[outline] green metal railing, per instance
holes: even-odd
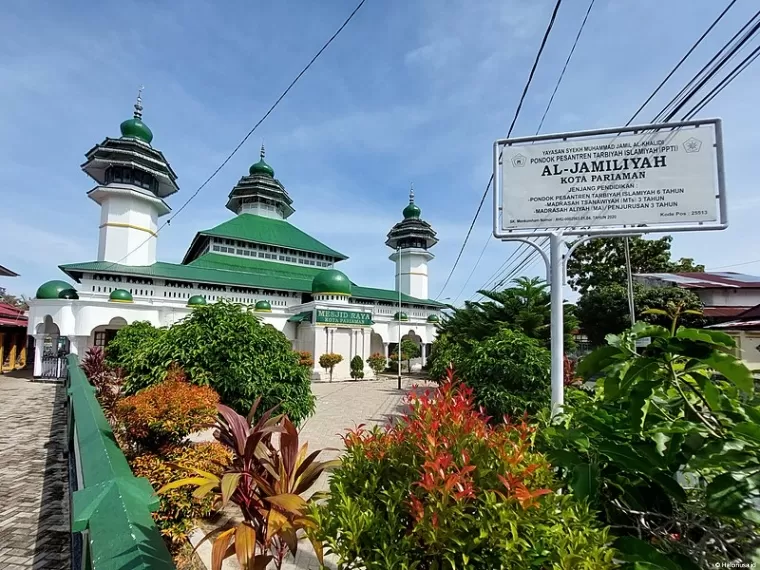
[[[79,532],[82,540],[81,563],[75,562],[76,570],[167,570],[176,568],[150,513],[158,508],[159,500],[147,479],[134,476],[96,399],[94,390],[81,369],[76,355],[69,355],[67,388],[69,409],[68,433],[70,454],[70,461],[74,461],[71,501],[71,530],[75,539]]]

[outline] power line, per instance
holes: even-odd
[[[663,109],[652,121],[654,123],[661,117],[675,104],[675,109],[668,114],[664,121],[669,121],[687,102],[693,98],[696,94],[744,45],[760,29],[760,21],[751,27],[740,40],[738,44],[733,47],[721,58],[721,54],[760,16],[759,10],[702,68]],[[756,49],[744,60],[684,117],[693,116],[706,105],[736,77],[757,58],[760,52]],[[640,108],[636,111],[627,124],[631,123],[641,110],[673,75],[689,56],[734,4],[736,0],[733,0],[718,16],[715,20],[681,59]],[[709,68],[707,74],[696,85],[692,86]],[[537,255],[535,251],[529,250],[529,256]],[[522,244],[517,251],[529,246]]]
[[[556,19],[557,14],[562,0],[557,0],[553,11],[532,67],[527,81],[523,90],[513,119],[507,136],[510,136],[514,128],[529,88],[531,84],[543,51]],[[440,298],[447,286],[462,256],[475,224],[478,218],[493,181],[493,173],[491,173],[489,180],[479,204],[475,215],[469,228],[464,241],[452,268],[441,290],[436,299]]]
[[[365,3],[367,0],[361,0],[341,25],[323,45],[265,113],[216,169],[212,173],[194,192],[182,205],[179,209],[170,216],[157,230],[154,235],[148,238],[134,249],[129,252],[123,257],[102,270],[107,270],[118,264],[143,246],[154,237],[186,208],[199,193],[206,187],[237,153],[257,129],[265,121],[301,78],[339,35]]]

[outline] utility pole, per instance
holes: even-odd
[[[635,308],[633,284],[631,260],[629,242],[629,236],[624,236],[624,247],[627,278],[627,289],[628,303],[631,326],[635,324],[636,320],[635,315]]]
[[[398,391],[402,389],[401,355],[401,336],[402,330],[401,326],[402,306],[402,299],[400,278],[401,272],[401,248],[400,245],[397,249],[397,265],[398,269],[397,274],[398,304],[398,333],[397,356],[397,369],[398,373],[397,382]]]

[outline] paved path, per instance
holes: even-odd
[[[376,424],[383,425],[392,420],[403,411],[403,399],[413,385],[426,385],[418,379],[403,380],[403,390],[398,391],[396,378],[387,377],[378,381],[340,382],[329,383],[321,382],[312,384],[313,392],[317,398],[316,413],[301,426],[300,435],[301,442],[308,442],[310,451],[326,448],[335,448],[334,451],[320,454],[319,459],[324,460],[339,456],[343,448],[341,437],[347,429],[362,424],[369,426]],[[317,570],[319,565],[308,541],[304,540],[299,543],[299,549],[296,561],[286,560],[282,570]],[[327,474],[323,474],[315,485],[312,491],[325,490],[328,485]],[[210,545],[199,547],[199,553],[210,568]],[[224,565],[225,570],[235,570],[239,568],[236,560],[229,559]]]
[[[67,462],[64,456],[66,420],[65,407],[65,391],[62,385],[32,382],[24,378],[0,376],[0,471],[0,566],[3,570],[40,569],[60,570],[69,567],[69,546],[70,542],[68,508]]]

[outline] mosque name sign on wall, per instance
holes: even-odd
[[[320,309],[316,311],[316,323],[320,324],[331,325],[369,326],[373,324],[371,313],[350,311],[330,310]]]

